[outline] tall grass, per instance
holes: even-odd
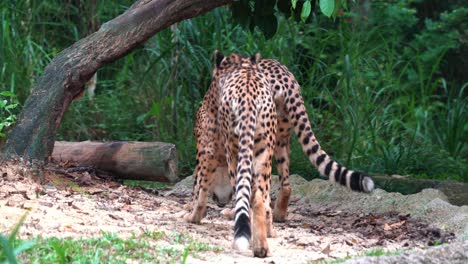
[[[385,5],[375,4],[367,21],[357,9],[344,15],[348,18],[334,21],[316,14],[307,25],[281,16],[277,35],[267,41],[258,30],[252,33],[231,22],[229,9],[221,8],[197,18],[181,22],[161,32],[126,57],[99,70],[97,74],[96,96],[92,98],[86,96],[72,104],[65,116],[57,139],[72,140],[155,140],[172,142],[177,145],[182,175],[188,175],[193,170],[195,142],[192,133],[195,114],[210,83],[212,64],[211,57],[213,50],[218,49],[225,53],[238,52],[245,54],[261,53],[263,57],[276,59],[289,67],[299,81],[313,127],[323,147],[337,159],[351,167],[376,173],[400,174],[438,178],[468,180],[467,147],[466,84],[461,80],[445,76],[441,72],[442,65],[446,65],[446,54],[455,48],[453,43],[441,49],[425,48],[414,41],[424,39],[429,31],[417,27],[416,12],[406,4]],[[132,1],[100,1],[94,9],[78,1],[18,1],[2,1],[0,12],[2,17],[0,86],[16,93],[23,103],[36,77],[41,74],[46,64],[61,50],[92,31],[90,21],[105,22],[124,10]],[[294,139],[291,156],[291,171],[309,178],[318,176]]]

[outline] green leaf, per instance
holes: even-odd
[[[15,97],[15,94],[9,91],[2,91],[1,90],[0,95],[10,97]]]
[[[16,237],[18,233],[20,228],[23,224],[28,214],[29,213],[24,213],[26,214],[23,214],[19,221],[14,227],[8,239],[11,244],[13,244],[16,239]]]
[[[59,240],[52,240],[50,244],[57,254],[59,258],[59,262],[60,264],[64,264],[68,262],[67,261],[65,250],[63,246],[61,245]]]
[[[348,8],[348,3],[347,5],[348,0],[342,0],[338,3],[341,5],[336,7],[338,7],[337,9],[342,7],[343,9],[347,10]]]
[[[16,256],[25,251],[35,246],[37,244],[33,241],[27,241],[22,243],[14,249],[14,255]]]
[[[18,103],[15,103],[13,104],[8,105],[4,108],[7,109],[13,109],[17,107],[18,105]]]
[[[325,16],[330,17],[333,13],[335,6],[335,1],[333,0],[320,0],[319,6],[320,4],[320,9]]]
[[[153,105],[150,111],[148,112],[150,115],[155,117],[158,118],[160,117],[161,108],[161,104],[159,103],[154,103],[153,101]]]
[[[141,124],[149,115],[149,113],[144,113],[146,114],[142,114],[138,116],[136,120],[137,124]]]
[[[1,234],[0,235],[0,245],[3,250],[2,256],[4,254],[5,254],[7,261],[6,263],[16,264],[17,262],[16,258],[14,254],[14,250],[11,242],[6,237]],[[1,133],[0,135],[1,137]]]
[[[301,17],[302,21],[304,21],[305,23],[305,21],[309,16],[311,12],[311,2],[308,0],[305,2],[304,3],[302,7]]]
[[[295,9],[296,9],[296,7],[298,0],[291,0],[292,8]]]

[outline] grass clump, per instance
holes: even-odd
[[[405,251],[401,250],[387,250],[380,248],[375,248],[377,249],[372,249],[365,252],[356,256],[349,256],[345,258],[342,258],[329,261],[320,261],[315,263],[324,264],[335,264],[342,263],[348,260],[363,257],[370,257],[391,256],[395,256],[400,255]]]
[[[0,261],[7,261],[10,263],[22,262],[27,263],[43,263],[47,262],[54,263],[126,263],[129,261],[137,261],[141,263],[180,263],[190,255],[196,258],[203,258],[201,253],[207,251],[220,252],[219,248],[194,240],[188,236],[179,234],[167,235],[163,232],[151,231],[147,231],[138,236],[134,235],[128,238],[121,238],[117,234],[105,233],[99,237],[93,238],[42,238],[38,237],[29,241],[17,240],[13,241],[10,246],[4,247],[0,256]]]
[[[147,181],[137,180],[123,180],[123,184],[132,187],[142,187],[150,189],[159,190],[161,190],[167,187],[171,186],[171,184],[162,182]]]
[[[101,236],[93,238],[58,238],[54,237],[48,238],[39,237],[29,240],[17,239],[18,232],[20,227],[24,221],[26,214],[14,228],[8,237],[0,233],[0,262],[10,263],[12,264],[21,262],[26,263],[126,263],[129,261],[137,261],[141,263],[185,263],[189,255],[191,255],[196,258],[203,258],[203,252],[211,251],[219,252],[223,249],[195,240],[189,235],[174,233],[167,235],[166,232],[145,230],[141,235],[132,235],[127,238],[120,237],[116,234],[110,233],[103,233]]]

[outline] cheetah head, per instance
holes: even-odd
[[[214,173],[214,180],[211,187],[212,197],[213,202],[215,202],[219,207],[223,207],[231,201],[234,192],[228,175],[228,171],[227,167],[218,167]]]
[[[237,68],[242,67],[251,67],[256,64],[261,60],[261,55],[258,53],[250,57],[243,56],[237,53],[233,53],[227,56],[226,56],[217,50],[214,50],[214,56],[215,66],[213,70],[213,77],[218,77],[218,76],[229,72]]]

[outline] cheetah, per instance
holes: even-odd
[[[299,85],[287,67],[275,60],[262,58],[257,65],[269,80],[277,111],[277,124],[275,156],[280,185],[280,191],[275,203],[273,214],[274,221],[281,222],[286,221],[288,203],[292,190],[289,181],[289,158],[291,129],[293,128],[305,153],[313,165],[332,182],[336,182],[354,191],[369,193],[374,189],[374,183],[371,177],[363,173],[351,170],[334,161],[320,146],[312,131],[301,94]],[[216,114],[213,109],[217,106],[215,91],[211,88],[206,95],[197,117],[195,128],[195,135],[198,140],[198,145],[213,145],[215,150],[219,140],[213,140],[216,128],[205,129],[204,124],[216,125]],[[218,158],[213,159],[212,163],[218,163],[213,168],[214,181],[210,181],[209,187],[213,199],[220,207],[224,207],[230,200],[234,191],[229,185],[229,181],[227,177],[227,169],[221,153],[219,153]],[[226,58],[225,63],[231,63],[233,67],[250,58],[234,53]],[[199,188],[195,172],[194,191]],[[232,212],[228,210],[224,212],[228,216],[232,216]],[[187,208],[191,209],[192,205],[188,203]],[[210,139],[203,141],[203,136]],[[212,85],[216,82],[214,78]]]
[[[200,110],[197,114],[197,124],[194,132],[197,138],[197,162],[195,173],[193,211],[185,217],[188,221],[198,223],[204,215],[206,208],[206,200],[210,187],[216,181],[216,177],[222,178],[223,173],[219,171],[219,167],[223,167],[224,161],[227,166],[230,185],[235,187],[235,211],[234,240],[233,247],[241,251],[245,251],[249,249],[251,242],[254,256],[259,257],[266,257],[269,253],[267,237],[276,236],[273,228],[272,211],[270,205],[270,182],[276,135],[277,125],[276,108],[268,81],[263,73],[257,69],[257,62],[261,59],[259,54],[234,64],[230,61],[237,58],[230,56],[226,57],[218,52],[214,54],[217,62],[213,72],[214,79]]]
[[[280,192],[276,200],[273,212],[273,220],[279,222],[286,221],[288,205],[292,189],[289,183],[289,161],[290,133],[293,128],[298,137],[304,152],[308,156],[311,163],[317,167],[320,173],[328,177],[330,181],[339,183],[352,190],[370,193],[374,188],[374,183],[369,175],[359,172],[350,170],[336,162],[322,150],[312,131],[300,91],[300,86],[287,68],[276,60],[266,59],[258,59],[255,64],[256,69],[261,71],[269,83],[269,89],[276,108],[276,130],[275,139],[269,142],[275,142],[274,155],[280,180]],[[225,140],[220,134],[221,120],[218,115],[219,98],[220,94],[216,86],[220,79],[219,71],[215,69],[213,75],[213,80],[209,89],[198,112],[194,132],[197,142],[197,163],[195,172],[192,203],[188,204],[187,209],[193,210],[185,217],[188,222],[199,223],[205,213],[208,193],[212,193],[213,200],[222,207],[229,202],[236,189],[231,187],[235,185],[233,173],[227,169],[227,161],[223,152]],[[233,71],[238,67],[252,62],[252,58],[246,57],[235,53],[225,57],[216,52],[216,65],[227,71]],[[224,214],[234,217],[234,211],[227,210]],[[274,230],[268,225],[269,236],[274,236]],[[274,115],[269,115],[270,123],[273,123]],[[255,137],[254,146],[259,142]]]

